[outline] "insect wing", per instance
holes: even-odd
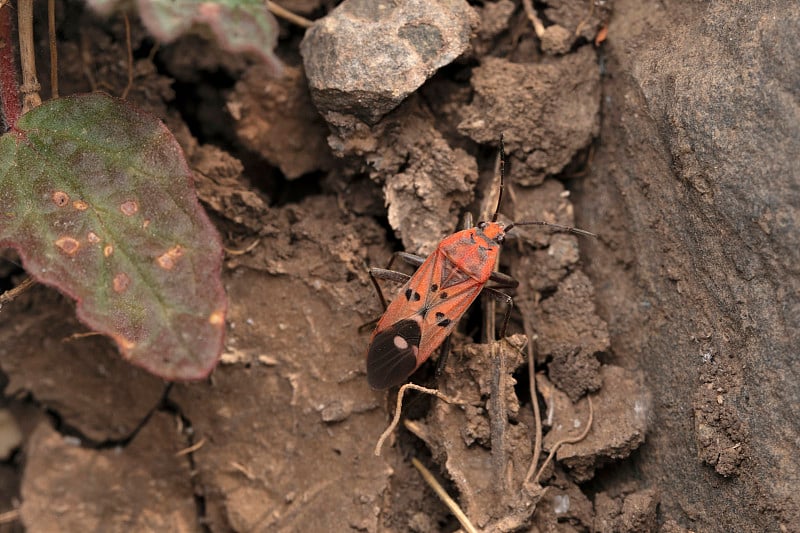
[[[418,321],[411,319],[405,319],[376,334],[370,346],[367,361],[367,375],[369,385],[375,389],[385,389],[402,383],[417,368],[417,358],[421,336],[421,328]]]
[[[427,354],[424,360],[436,349],[453,330],[462,316],[481,292],[483,285],[470,278],[466,278],[461,281],[450,285],[444,290],[431,291],[424,307],[425,313],[422,329],[422,339],[420,345],[420,357],[423,353]]]
[[[457,322],[480,292],[483,285],[462,271],[442,253],[437,250],[423,263],[389,306],[377,326],[367,355],[367,375],[369,384],[374,388],[381,389],[401,384],[422,364],[453,330]]]
[[[427,287],[430,282],[436,257],[433,253],[423,263],[391,302],[378,323],[369,346],[367,357],[367,376],[369,385],[376,389],[382,389],[398,385],[404,382],[413,371],[430,356],[432,348],[426,351],[421,350],[421,344],[425,299],[420,292],[418,287]]]

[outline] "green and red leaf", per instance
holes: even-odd
[[[196,198],[192,176],[178,142],[159,120],[107,95],[93,94],[51,100],[23,115],[13,130],[0,137],[0,246],[16,247],[28,272],[38,281],[53,286],[77,301],[77,314],[90,328],[114,338],[125,359],[167,379],[200,379],[213,369],[221,353],[225,322],[226,300],[220,278],[222,255],[221,239]]]
[[[136,0],[136,5],[144,25],[153,36],[166,43],[173,41],[181,35],[190,31],[193,26],[197,25],[209,27],[222,48],[231,52],[250,52],[259,55],[272,69],[277,75],[282,69],[281,61],[273,54],[279,31],[277,21],[267,9],[265,0]],[[88,4],[101,14],[107,14],[114,10],[126,7],[128,3],[123,0],[88,0]]]

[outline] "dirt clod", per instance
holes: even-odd
[[[234,119],[236,134],[246,148],[258,154],[281,170],[288,179],[293,179],[313,171],[328,171],[333,166],[333,157],[326,142],[327,128],[311,103],[307,82],[301,68],[285,67],[282,78],[275,78],[267,67],[259,65],[248,69],[235,87],[227,102],[227,107]]]
[[[23,502],[20,511],[23,522],[31,531],[78,531],[88,529],[110,531],[193,531],[198,527],[197,517],[188,459],[174,455],[185,446],[185,440],[175,429],[174,419],[166,414],[157,414],[129,446],[99,451],[85,448],[73,439],[68,439],[52,429],[48,421],[42,421],[27,443],[29,458],[21,490]]]
[[[515,181],[527,185],[539,183],[547,176],[561,172],[580,149],[586,147],[599,130],[599,72],[594,53],[586,46],[575,52],[544,63],[513,63],[507,59],[488,57],[473,71],[471,82],[476,94],[464,113],[464,117],[458,128],[461,133],[480,143],[494,142],[501,130],[505,135],[506,149],[517,159],[525,163],[532,172],[531,178],[516,177]]]
[[[592,396],[594,411],[592,427],[585,439],[579,442],[565,444],[559,448],[556,456],[559,462],[570,469],[570,475],[577,481],[582,482],[592,478],[596,469],[609,461],[627,457],[644,442],[647,429],[647,419],[651,402],[648,392],[639,382],[635,374],[619,367],[603,366],[600,371],[604,386]],[[552,421],[552,429],[544,438],[544,449],[551,449],[554,444],[566,437],[580,434],[588,418],[588,404],[585,398],[574,405],[565,394],[548,385],[545,377],[541,375],[536,377],[542,391],[552,391],[548,406],[547,419]]]

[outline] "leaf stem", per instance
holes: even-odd
[[[52,98],[58,98],[59,94],[58,79],[58,62],[57,43],[55,21],[55,0],[48,0],[48,30],[49,38],[50,60],[50,74],[51,92]]]
[[[20,51],[20,61],[22,76],[22,83],[20,90],[23,99],[21,112],[25,113],[41,104],[41,98],[39,94],[41,87],[36,73],[34,44],[33,21],[33,0],[19,0],[17,4],[18,14],[18,32]]]
[[[2,106],[3,132],[15,126],[20,115],[19,89],[17,77],[17,70],[14,55],[15,48],[12,39],[12,27],[11,16],[12,10],[9,5],[0,7],[0,105]]]

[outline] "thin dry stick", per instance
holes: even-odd
[[[535,336],[530,325],[529,321],[526,316],[523,321],[524,330],[528,340],[526,347],[529,367],[528,369],[530,393],[533,411],[534,411],[535,433],[534,448],[531,463],[525,478],[526,482],[532,476],[540,457],[541,453],[543,436],[542,424],[535,379],[535,357],[534,350]]]
[[[374,452],[375,456],[380,456],[382,446],[385,441],[394,430],[398,424],[401,416],[402,402],[405,391],[411,389],[435,396],[450,404],[459,404],[460,402],[450,398],[437,390],[424,387],[412,383],[408,383],[399,388],[394,418],[390,424],[380,437],[376,445]]]
[[[20,514],[18,509],[13,509],[5,512],[0,513],[0,524],[5,524],[13,522],[19,520],[19,514]]]
[[[294,24],[304,28],[309,28],[315,23],[310,20],[291,12],[272,1],[268,1],[267,4],[268,10],[276,16],[284,19]]]
[[[36,75],[33,23],[33,0],[19,0],[17,4],[18,14],[18,27],[20,62],[22,77],[22,84],[19,89],[23,97],[23,103],[22,112],[25,113],[41,104],[41,98],[39,94],[41,88]]]
[[[90,337],[99,336],[102,334],[98,332],[89,331],[89,332],[74,333],[68,336],[61,339],[61,343],[66,343]]]
[[[58,60],[56,34],[55,21],[55,0],[48,0],[48,28],[49,38],[50,60],[50,73],[51,95],[52,98],[58,98],[59,94],[58,79],[58,73],[57,69],[58,65]]]
[[[28,277],[15,287],[4,292],[0,296],[0,305],[13,301],[17,297],[23,293],[35,284],[35,281],[30,277]]]
[[[82,70],[88,81],[92,92],[97,91],[97,84],[92,71],[93,58],[91,53],[89,40],[85,32],[81,32],[80,40],[81,62]]]
[[[261,241],[257,239],[249,245],[243,249],[237,249],[223,248],[226,254],[233,256],[237,256],[246,254],[253,250]]]
[[[582,434],[576,437],[566,437],[556,442],[549,454],[534,478],[532,483],[537,484],[542,473],[562,444],[573,444],[582,441],[588,434],[591,428],[593,420],[593,406],[591,397],[587,396],[587,399],[589,407],[589,416],[586,427]],[[527,477],[524,483],[528,483]]]
[[[492,358],[494,363],[491,384],[491,394],[487,404],[490,417],[490,435],[492,462],[495,479],[501,480],[503,484],[503,491],[507,491],[505,471],[507,467],[507,449],[505,436],[508,418],[505,400],[505,384],[506,372],[505,355],[502,349],[498,350],[498,344],[495,340],[496,316],[496,301],[488,296],[484,296],[485,300],[484,331],[483,336],[484,342],[489,344]],[[497,270],[499,259],[499,253],[493,269]],[[498,155],[499,162],[496,168],[503,163]]]
[[[528,18],[532,24],[535,32],[537,36],[541,39],[544,33],[545,29],[542,23],[538,17],[532,4],[532,0],[522,0],[523,7]]]
[[[129,92],[132,87],[134,78],[133,65],[133,59],[131,39],[131,32],[129,19],[127,14],[123,14],[126,37],[127,59],[127,73],[128,79],[127,84],[121,95],[121,99],[126,99]]]
[[[156,41],[152,48],[150,50],[147,57],[147,61],[151,62],[154,60],[155,56],[158,51],[160,47],[160,42]]]
[[[471,533],[477,533],[478,531],[458,505],[447,493],[427,468],[418,460],[414,457],[411,458],[412,463],[426,481],[450,510],[457,519],[466,532]]]
[[[588,25],[589,20],[590,20],[594,13],[595,4],[594,0],[591,0],[590,11],[586,18],[580,21],[577,26],[574,34],[576,37],[580,35],[580,33],[583,29],[584,26]]]
[[[194,452],[200,449],[205,444],[206,440],[205,438],[201,438],[199,441],[194,444],[175,453],[175,457],[180,457]]]

